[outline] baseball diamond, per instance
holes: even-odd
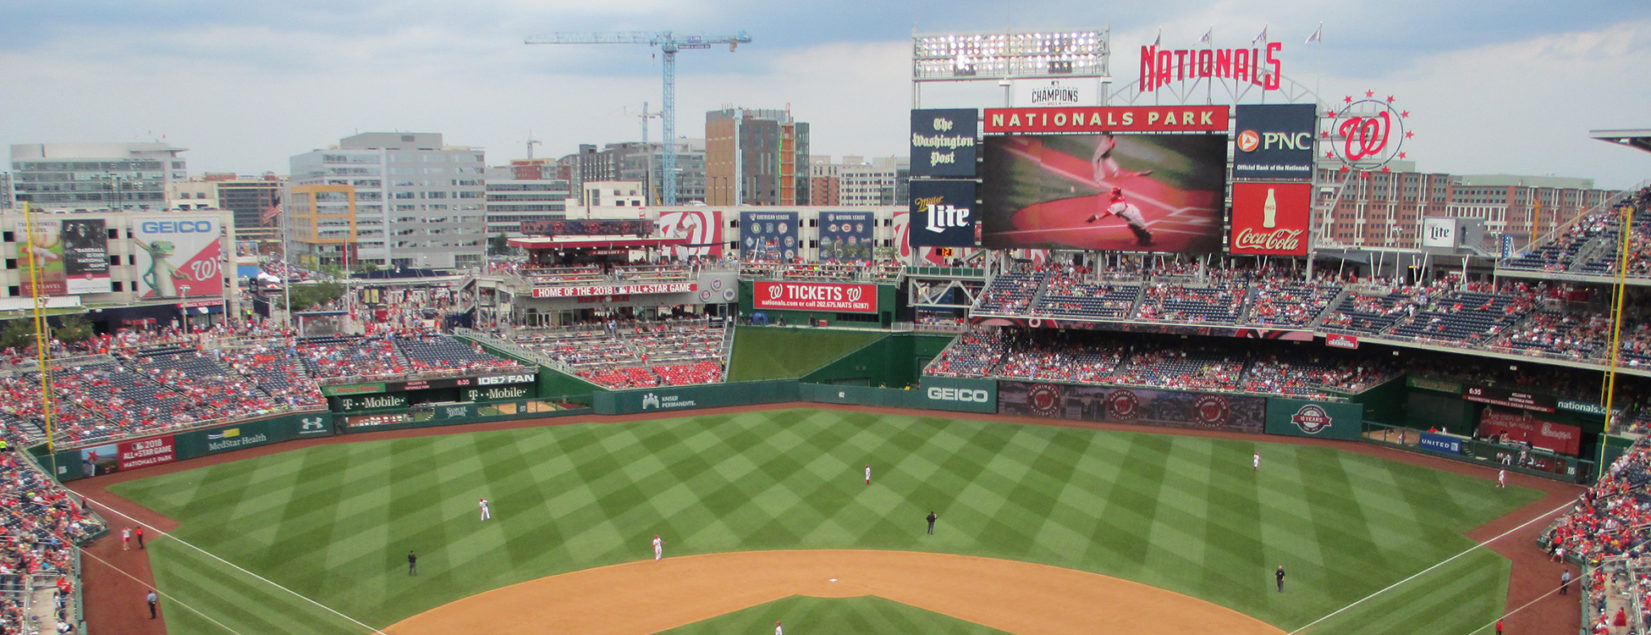
[[[283,587],[379,629],[490,589],[647,558],[647,538],[657,533],[669,540],[668,558],[778,549],[865,549],[982,556],[1093,572],[1208,601],[1289,631],[1475,545],[1465,534],[1538,498],[1540,492],[1331,447],[872,412],[852,410],[778,409],[627,422],[587,423],[320,445],[122,482],[109,490],[179,522],[166,538],[154,542],[155,577],[162,587],[208,615],[176,611],[167,618],[170,632],[210,632],[216,622],[247,633],[293,624],[313,633],[363,630],[276,587]],[[1404,595],[1367,603],[1317,627],[1321,632],[1463,632],[1499,613],[1509,564],[1495,553],[1480,550],[1429,573]],[[1282,596],[1271,590],[1271,568],[1278,562],[1290,563],[1292,590]],[[486,524],[476,524],[473,491],[486,491],[498,514]],[[420,576],[410,579],[396,564],[409,547],[420,551]],[[940,510],[936,535],[924,536],[921,522],[929,506]],[[884,466],[869,489],[858,481],[865,461]],[[264,584],[200,554],[196,547],[269,580]],[[1264,445],[1267,469],[1252,474],[1248,455]]]

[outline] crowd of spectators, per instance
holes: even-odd
[[[584,325],[545,329],[517,329],[512,335],[512,342],[527,351],[568,367],[575,375],[608,389],[715,383],[723,380],[727,332],[725,327],[711,324],[700,316],[650,321],[612,319]]]
[[[77,609],[70,602],[79,583],[78,559],[74,555],[77,546],[104,531],[105,524],[37,468],[9,452],[0,452],[0,633],[64,632],[75,627]],[[55,596],[61,598],[52,612],[30,610],[29,603],[39,589],[53,589]],[[43,614],[55,615],[56,624],[45,624],[35,618]]]
[[[1551,240],[1527,253],[1503,260],[1498,266],[1504,268],[1605,276],[1615,274],[1620,258],[1621,237],[1616,211],[1628,206],[1634,210],[1634,221],[1629,238],[1628,275],[1635,277],[1651,276],[1651,215],[1651,186],[1627,194],[1607,205],[1608,211],[1600,211],[1577,219]]]
[[[940,376],[994,378],[1236,392],[1323,399],[1356,392],[1397,377],[1400,369],[1380,358],[1361,358],[1342,351],[1324,350],[1284,353],[1259,353],[1241,341],[1192,344],[1182,340],[1168,341],[1155,336],[1076,331],[1019,330],[980,328],[960,336],[928,365],[925,374]]]

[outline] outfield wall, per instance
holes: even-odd
[[[441,404],[413,404],[394,399],[380,402],[394,407],[354,409],[287,415],[228,425],[148,437],[46,455],[43,445],[35,449],[44,465],[56,458],[56,476],[64,481],[164,464],[306,437],[590,414],[609,415],[653,414],[734,406],[803,402],[858,405],[900,409],[1043,417],[1085,421],[1340,439],[1359,438],[1362,408],[1359,404],[1315,402],[1245,395],[925,376],[914,386],[895,388],[780,380],[595,392],[590,407],[568,408],[556,401],[543,399]],[[872,355],[914,360],[922,343],[911,338]],[[395,393],[378,393],[379,399]]]

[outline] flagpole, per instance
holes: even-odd
[[[1213,91],[1212,87],[1215,80],[1213,71],[1210,77],[1205,77],[1206,89],[1206,105],[1213,105]],[[1206,47],[1212,54],[1212,64],[1213,62],[1213,25],[1206,33],[1204,40]]]

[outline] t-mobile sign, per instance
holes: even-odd
[[[876,285],[855,284],[773,282],[754,282],[754,308],[772,310],[801,310],[868,313],[877,313],[877,289]]]

